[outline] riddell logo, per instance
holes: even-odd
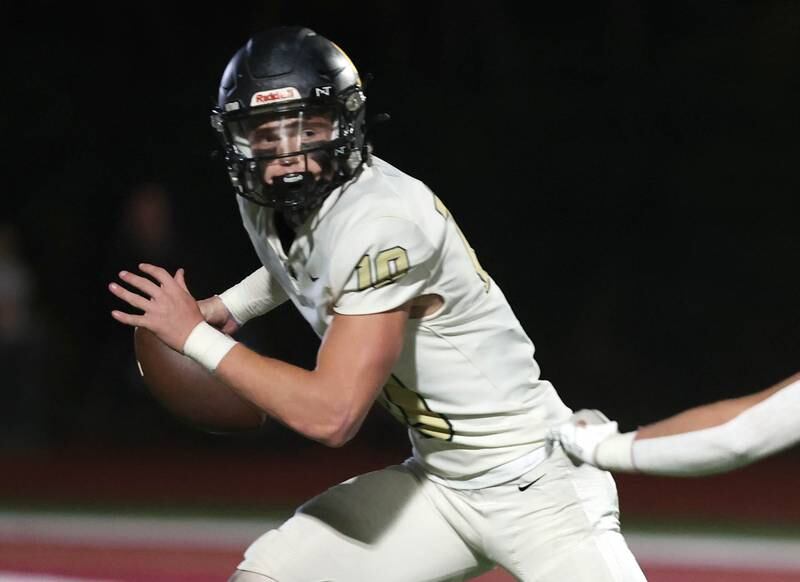
[[[253,106],[289,100],[300,99],[301,97],[298,91],[293,87],[287,87],[278,89],[258,92],[252,95],[250,105]]]

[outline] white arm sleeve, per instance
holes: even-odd
[[[286,293],[264,267],[261,267],[239,283],[220,294],[220,298],[235,320],[241,325],[253,318],[264,314],[286,301],[288,297]]]
[[[678,476],[698,476],[724,472],[746,465],[797,444],[800,440],[800,380],[787,386],[723,424],[706,429],[680,434],[632,441],[631,456],[634,470],[647,474]],[[598,445],[597,456],[598,464],[616,464],[609,460],[619,456],[619,447],[629,446],[624,440],[612,438]],[[603,466],[612,470],[630,470],[630,467]]]

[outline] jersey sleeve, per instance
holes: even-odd
[[[353,230],[338,244],[331,261],[331,279],[334,291],[333,312],[349,315],[379,313],[396,308],[419,295],[423,294],[439,254],[420,228],[408,219],[396,217],[383,217],[373,219]]]

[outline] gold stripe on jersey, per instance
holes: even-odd
[[[453,429],[449,420],[443,415],[430,410],[425,400],[422,396],[406,387],[395,375],[391,375],[383,390],[382,401],[385,406],[395,418],[427,436],[449,441],[453,439]]]
[[[461,230],[453,218],[454,226],[466,249],[475,269],[476,273],[483,283],[487,294],[490,289],[490,276],[483,268],[480,263],[474,250],[469,243]],[[445,219],[452,218],[451,214],[439,197],[433,194],[435,208]]]

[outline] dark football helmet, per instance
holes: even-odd
[[[288,211],[305,212],[315,207],[332,191],[355,177],[369,157],[365,137],[365,97],[357,70],[345,53],[334,43],[305,27],[279,27],[253,36],[229,61],[221,81],[217,106],[212,110],[211,122],[221,138],[230,179],[237,193],[256,203]]]

